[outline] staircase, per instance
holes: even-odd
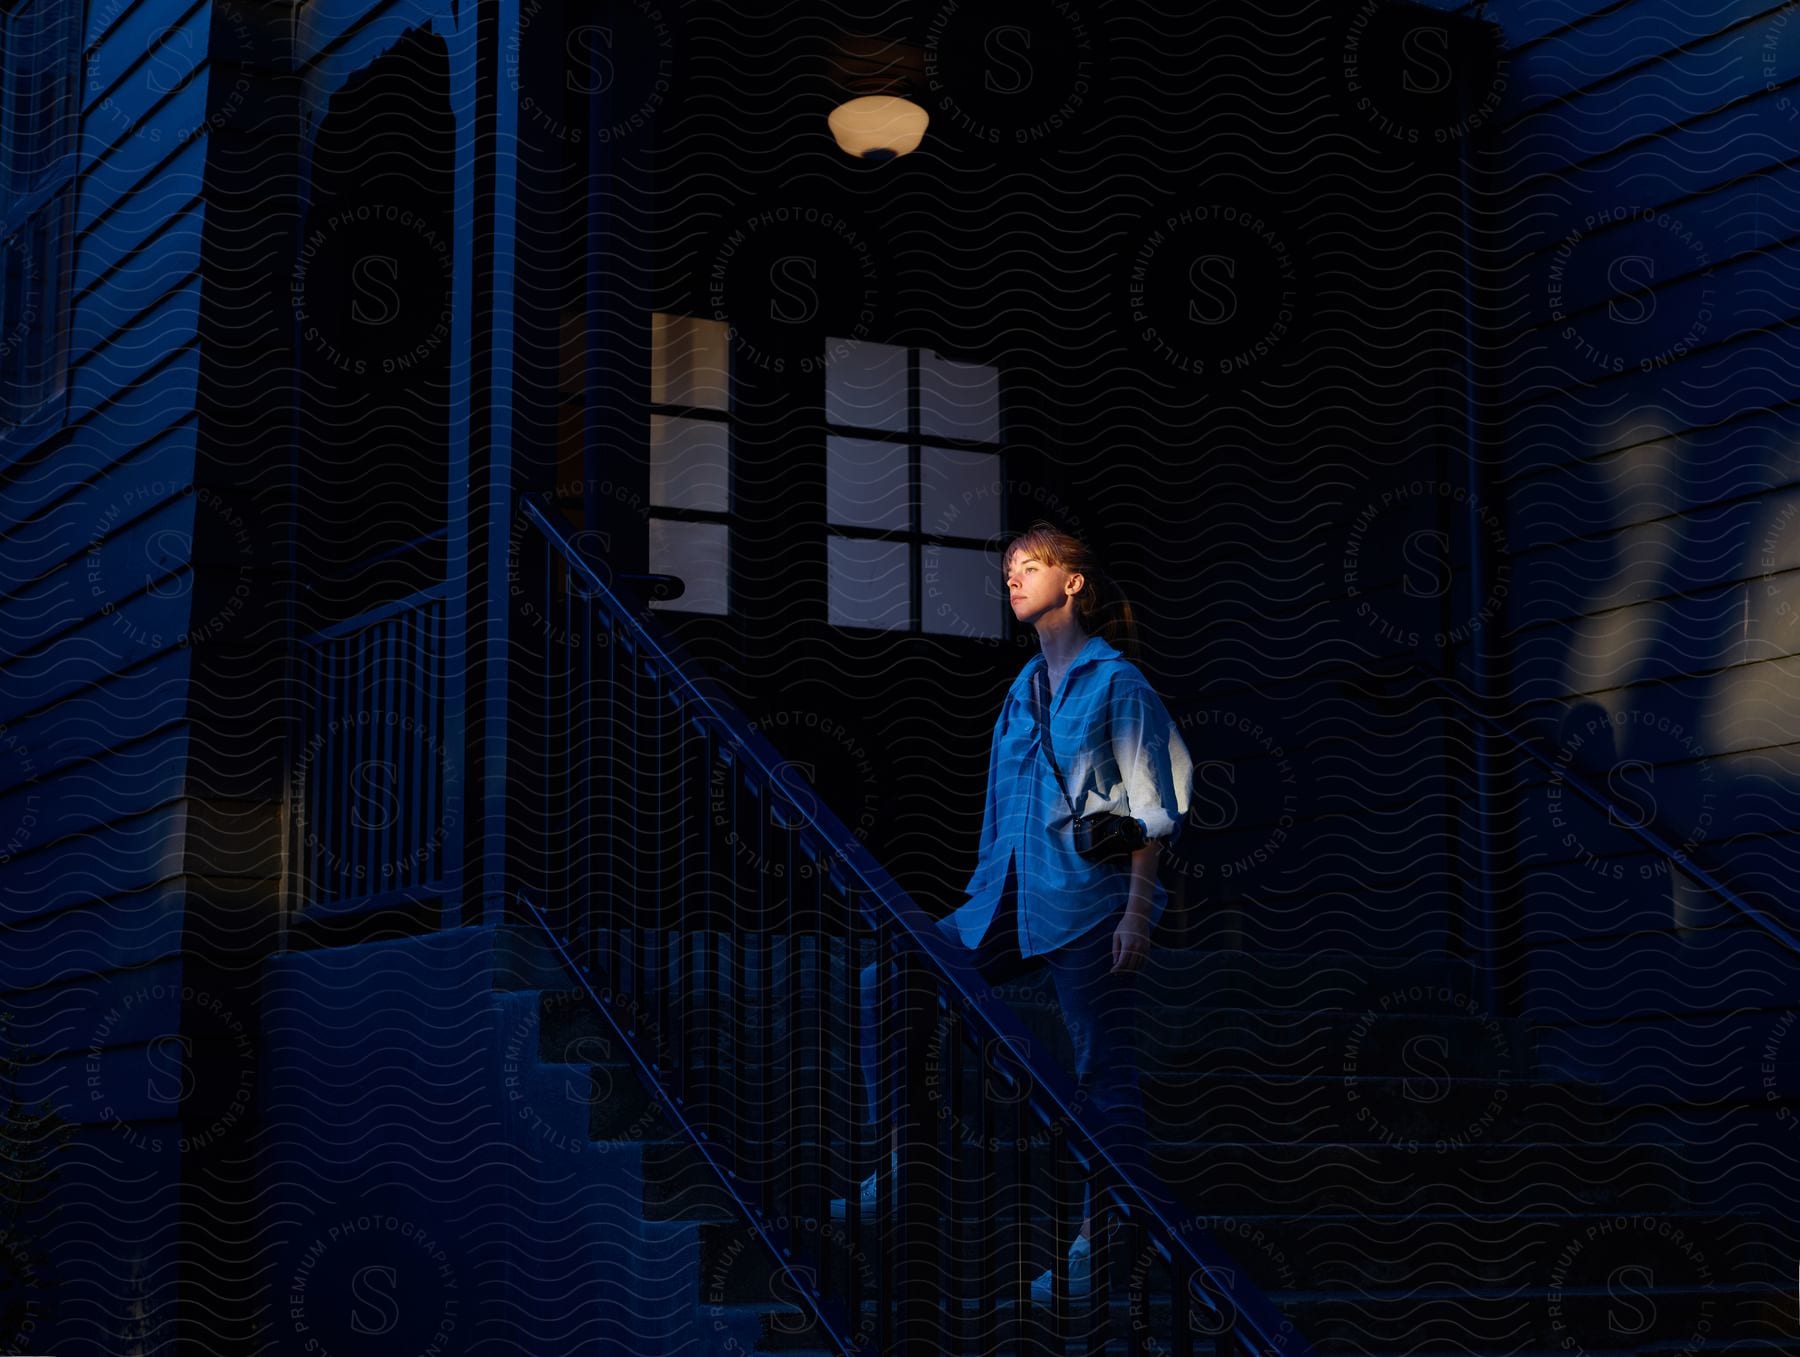
[[[1799,1231],[1772,1205],[1729,1214],[1713,1207],[1731,1108],[1673,1134],[1657,1109],[1616,1105],[1601,1087],[1547,1074],[1530,1024],[1484,1013],[1471,966],[1444,954],[1267,953],[1159,947],[1143,977],[1145,1095],[1153,1126],[1153,1173],[1190,1207],[1175,1254],[1231,1258],[1210,1280],[1243,1304],[1276,1306],[1235,1331],[1276,1340],[1281,1318],[1319,1352],[1363,1355],[1800,1353],[1795,1289]],[[637,1065],[539,930],[551,926],[579,955],[616,957],[618,929],[649,937],[679,919],[723,943],[748,919],[765,941],[802,914],[816,937],[849,921],[851,892],[888,922],[916,908],[825,806],[794,804],[776,770],[782,760],[678,650],[645,629],[538,506],[526,506],[547,545],[543,611],[574,628],[549,647],[541,725],[544,786],[536,921],[516,920],[507,1003],[534,1006],[539,1040],[532,1078],[591,1090],[574,1131],[601,1146],[608,1200],[629,1203],[628,1300],[667,1320],[653,1335],[623,1327],[632,1353],[838,1351],[807,1322],[812,1311],[701,1151],[646,1096]],[[725,1121],[748,1099],[791,1140],[793,1086],[807,1084],[816,1113],[856,1079],[852,1032],[830,1029],[822,1080],[802,1061],[783,1063],[782,1003],[721,989],[710,1035],[664,1059],[730,1076]],[[1153,1250],[1127,1260],[1111,1314],[1112,1352],[1167,1351],[1174,1320],[1167,1266]],[[842,1276],[888,1274],[831,1225],[783,1219],[778,1232],[838,1275],[819,1279],[826,1297],[848,1295]],[[821,860],[828,846],[842,852],[852,883],[806,890],[737,868],[717,841],[752,843],[758,861]],[[1060,1017],[1041,979],[1006,987],[1039,1066],[1071,1064]],[[987,1286],[959,1255],[929,1239],[931,1258],[908,1254],[916,1300]],[[1044,1221],[996,1214],[998,1237],[1028,1249],[1045,1238]],[[843,1351],[875,1351],[868,1301],[844,1320]],[[1199,1354],[1225,1351],[1194,1323],[1216,1320],[1211,1291],[1182,1334]],[[999,1299],[982,1309],[977,1334],[1009,1315]],[[657,1060],[655,1031],[638,1032],[636,1058]],[[977,1106],[972,1064],[957,1103]],[[1041,1214],[1049,1198],[1033,1189],[1020,1198]],[[821,1011],[799,993],[793,1021]],[[702,985],[733,971],[709,960]],[[1769,1164],[1770,1186],[1793,1175]],[[831,992],[845,990],[841,955]]]
[[[1320,1352],[1434,1357],[1438,1354],[1800,1353],[1794,1286],[1800,1227],[1771,1215],[1719,1215],[1691,1184],[1682,1146],[1660,1140],[1639,1113],[1611,1105],[1600,1087],[1535,1075],[1529,1028],[1480,1013],[1469,968],[1453,958],[1160,950],[1147,974],[1146,1090],[1160,1173]],[[660,1240],[644,1284],[690,1297],[694,1318],[686,1334],[636,1351],[828,1353],[803,1306],[700,1155],[669,1126],[592,1004],[546,961],[540,944],[521,929],[516,942],[515,1000],[539,1006],[539,1073],[586,1080],[593,1091],[585,1134],[604,1145],[615,1186],[637,1193],[646,1240]],[[1048,988],[1026,979],[1013,987],[1013,1006],[1034,1036],[1066,1063],[1066,1038]]]

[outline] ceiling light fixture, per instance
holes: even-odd
[[[866,161],[884,162],[909,153],[919,146],[930,121],[926,110],[910,98],[922,73],[922,53],[918,48],[877,38],[840,34],[834,58],[835,85],[847,96],[828,116],[828,125],[839,147],[847,154]]]

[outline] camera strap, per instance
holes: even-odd
[[[1072,820],[1079,821],[1081,817],[1068,791],[1064,777],[1056,758],[1049,733],[1047,667],[1035,673],[1032,688],[1032,710],[1040,742],[1046,753],[1058,785],[1071,811]],[[1040,706],[1040,684],[1042,688],[1043,701]]]

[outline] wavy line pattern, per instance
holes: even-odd
[[[989,559],[1032,517],[1052,517],[1099,546],[1144,619],[1144,663],[1196,759],[1193,807],[1164,871],[1172,908],[1143,986],[1142,1068],[1158,1173],[1322,1352],[1791,1352],[1800,999],[1793,962],[1642,848],[1647,822],[1793,924],[1798,543],[1792,353],[1800,19],[1792,5],[1498,0],[1449,17],[1392,5],[817,4],[446,5],[93,2],[58,66],[41,0],[9,10],[7,88],[35,91],[6,161],[0,356],[0,436],[0,958],[8,1193],[0,1194],[0,1349],[25,1352],[812,1352],[796,1299],[556,966],[503,912],[489,842],[534,831],[546,769],[488,763],[482,721],[499,710],[532,750],[536,642],[495,649],[494,604],[518,638],[569,634],[536,580],[514,492],[550,487],[590,553],[623,578],[685,538],[730,549],[686,597],[728,599],[728,613],[656,609],[817,793],[932,913],[956,905],[972,865],[992,713],[1032,640],[983,638],[1000,594],[933,568],[906,427],[826,356],[917,349],[972,478],[952,536]],[[879,167],[846,161],[824,130],[858,37],[907,69],[932,123],[919,151]],[[1480,641],[1492,709],[1619,803],[1609,817],[1472,736],[1412,663],[1472,685]],[[832,529],[903,500],[905,522],[868,578],[907,627],[830,626]],[[653,314],[728,324],[726,392],[655,385]],[[667,824],[714,808],[622,763],[556,811],[573,827],[622,805]],[[643,886],[574,832],[551,844],[580,891]],[[1049,990],[1026,979],[1004,997],[1065,1067],[1071,1039]],[[381,614],[344,668],[303,668],[293,643]],[[758,1067],[795,1036],[771,1010],[710,1059]],[[834,483],[828,435],[881,430],[866,483]],[[648,441],[650,401],[707,429],[704,449]],[[999,373],[1001,470],[987,468],[985,370]],[[611,656],[598,670],[568,742],[598,728]],[[280,892],[302,850],[314,872],[292,919]],[[928,596],[970,613],[965,627],[923,625]],[[830,1070],[846,1099],[856,1072],[845,1033]],[[734,855],[731,888],[778,864]],[[684,1038],[639,1023],[640,1053]],[[509,788],[487,823],[471,792]]]

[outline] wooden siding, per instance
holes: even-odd
[[[59,1338],[70,1341],[121,1313],[118,1297],[161,1266],[182,1188],[170,1080],[151,1078],[159,1043],[193,1032],[191,995],[183,997],[199,876],[255,871],[257,807],[195,797],[191,768],[206,740],[191,722],[196,659],[187,634],[214,597],[195,565],[207,555],[215,502],[196,490],[205,136],[187,139],[208,111],[210,1],[175,16],[151,1],[86,6],[71,244],[67,413],[31,443],[0,447],[0,846],[0,1004],[13,1013],[13,1036],[35,1059],[24,1096],[47,1101],[77,1128],[60,1189],[75,1222],[116,1192],[120,1174],[139,1185],[112,1231],[113,1253],[65,1252],[57,1264]],[[139,1298],[168,1301],[166,1267]],[[122,1098],[96,1099],[94,1077]]]
[[[1645,849],[1628,824],[1653,818],[1670,840],[1795,928],[1792,881],[1800,852],[1800,414],[1796,414],[1794,320],[1800,316],[1800,182],[1792,152],[1800,124],[1800,28],[1791,7],[1745,2],[1707,8],[1660,0],[1613,5],[1503,0],[1484,9],[1506,36],[1505,90],[1497,149],[1483,161],[1489,228],[1481,243],[1491,271],[1483,319],[1494,339],[1494,404],[1485,427],[1506,507],[1506,554],[1514,582],[1497,648],[1515,718],[1557,759],[1615,795],[1621,814],[1587,812],[1556,776],[1529,775],[1518,808],[1527,1011],[1545,1024],[1545,1054],[1571,1067],[1605,1070],[1649,1098],[1757,1105],[1770,1093],[1800,1093],[1800,1059],[1765,1049],[1800,994],[1795,957]]]

